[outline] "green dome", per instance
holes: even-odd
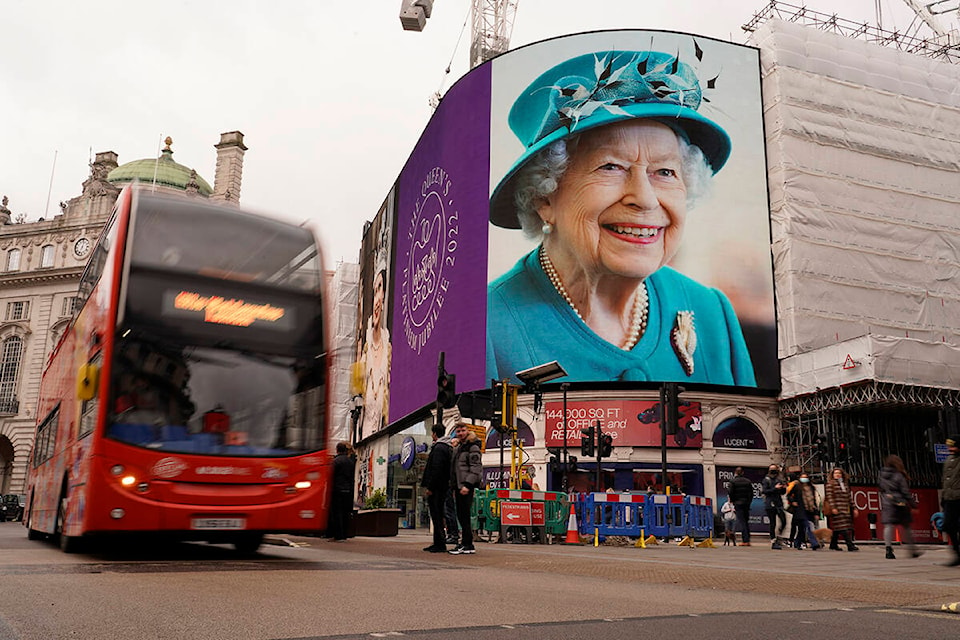
[[[163,150],[159,159],[144,159],[132,161],[119,166],[111,171],[106,178],[109,182],[118,186],[136,181],[148,185],[154,183],[182,190],[186,189],[192,178],[196,182],[200,194],[207,196],[211,195],[213,191],[208,182],[198,175],[191,169],[174,161],[172,157],[173,153],[168,139],[167,146]]]

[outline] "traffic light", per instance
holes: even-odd
[[[591,426],[581,430],[581,455],[586,458],[590,458],[594,456],[595,450],[594,439],[595,441],[595,430],[593,426]]]
[[[850,459],[850,452],[848,442],[844,439],[840,439],[837,444],[836,464],[841,465],[846,464]]]
[[[667,435],[675,435],[679,427],[679,394],[685,391],[685,388],[674,382],[664,382],[661,391],[661,399],[663,411],[661,418],[661,424]]]
[[[599,452],[599,457],[604,458],[608,458],[612,455],[613,443],[613,438],[611,434],[605,433],[600,437]]]
[[[438,377],[437,403],[444,408],[451,408],[456,405],[455,375],[443,372]]]
[[[823,461],[830,461],[833,456],[832,455],[830,444],[826,435],[822,434],[818,434],[814,439],[815,454]]]
[[[576,472],[578,468],[577,464],[578,460],[576,456],[569,455],[568,458],[568,472]]]
[[[491,426],[499,432],[504,432],[503,407],[503,389],[501,385],[494,380],[492,384],[491,395],[492,411]]]
[[[861,459],[866,445],[866,438],[865,427],[862,425],[851,425],[848,427],[846,443],[848,448],[850,461],[856,461]]]

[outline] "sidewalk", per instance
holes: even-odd
[[[743,591],[768,592],[773,589],[807,597],[831,598],[858,603],[917,606],[939,610],[941,605],[960,601],[960,567],[941,566],[954,555],[946,545],[918,545],[923,554],[920,558],[910,558],[906,548],[895,546],[896,560],[885,559],[883,543],[858,542],[859,552],[820,550],[771,549],[768,541],[756,536],[753,546],[722,547],[722,540],[715,541],[716,548],[678,547],[675,542],[649,545],[645,549],[632,546],[593,545],[476,543],[477,553],[474,557],[424,553],[422,549],[433,541],[427,530],[401,530],[396,537],[354,537],[343,544],[335,544],[323,538],[288,538],[296,544],[320,549],[466,566],[496,567],[606,578],[613,580],[637,580],[688,585],[692,587],[725,588]]]

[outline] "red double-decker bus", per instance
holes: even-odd
[[[95,248],[80,285],[78,313],[52,353],[42,379],[36,437],[31,456],[24,521],[31,539],[46,535],[57,537],[63,551],[74,551],[89,539],[107,534],[160,533],[177,539],[232,543],[239,551],[254,552],[268,532],[316,532],[326,528],[331,464],[326,446],[328,377],[321,253],[313,233],[301,227],[190,197],[159,196],[136,186],[123,190]]]

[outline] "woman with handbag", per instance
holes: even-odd
[[[923,554],[915,548],[911,527],[912,515],[911,510],[918,506],[909,489],[909,478],[902,460],[899,456],[892,454],[887,456],[879,475],[879,488],[881,499],[881,521],[884,525],[884,539],[886,547],[886,559],[895,559],[892,547],[895,528],[900,526],[905,544],[914,558],[918,557]]]

